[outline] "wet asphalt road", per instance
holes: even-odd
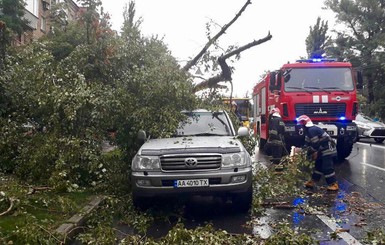
[[[301,232],[309,233],[322,244],[362,244],[367,232],[377,228],[384,228],[385,210],[385,190],[384,186],[385,176],[385,145],[376,143],[372,140],[363,140],[355,144],[351,155],[343,162],[335,165],[336,174],[340,187],[340,192],[332,194],[328,193],[322,188],[317,189],[314,194],[306,197],[294,197],[290,202],[294,205],[300,204],[321,205],[327,208],[320,213],[309,214],[299,213],[297,209],[284,209],[268,208],[265,215],[254,220],[247,214],[236,212],[231,205],[218,198],[196,197],[189,199],[182,217],[172,216],[166,221],[156,221],[149,231],[148,236],[155,238],[163,237],[178,219],[183,219],[186,228],[193,228],[211,222],[215,228],[225,230],[230,233],[237,233],[258,234],[265,238],[272,234],[271,224],[284,220],[291,222],[294,229]],[[255,156],[258,162],[269,165],[269,158],[257,150]],[[338,233],[337,239],[331,239],[331,234],[339,229],[346,229],[346,232]],[[255,225],[251,227],[245,225],[252,220]],[[156,208],[165,209],[170,208],[162,205]]]

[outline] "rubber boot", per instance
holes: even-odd
[[[338,191],[339,189],[338,183],[336,181],[335,183],[328,185],[327,190],[330,191]]]
[[[305,182],[305,184],[304,184],[306,188],[314,188],[316,183],[313,179],[310,180]]]

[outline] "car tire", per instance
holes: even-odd
[[[152,198],[139,196],[135,194],[132,194],[132,198],[133,206],[137,209],[141,211],[144,211],[150,208],[151,204],[151,199]]]
[[[232,201],[233,209],[241,212],[242,213],[248,212],[252,204],[253,193],[252,188],[251,186],[247,191],[243,193],[235,194],[232,197]]]
[[[337,143],[337,158],[339,162],[343,162],[351,153],[353,148],[353,144],[349,143],[345,143],[345,140],[343,139],[339,139]]]
[[[376,138],[374,139],[376,143],[383,143],[385,139],[381,138]]]

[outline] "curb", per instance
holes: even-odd
[[[80,232],[80,226],[83,226],[85,223],[88,215],[94,210],[101,204],[102,204],[106,197],[102,196],[96,196],[85,206],[78,213],[74,215],[64,223],[59,226],[55,231],[55,232],[59,234],[65,238],[64,241],[65,241],[67,245],[72,239],[72,238]]]

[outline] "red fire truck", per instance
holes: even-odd
[[[285,143],[288,150],[292,146],[300,147],[304,142],[304,130],[303,126],[297,124],[296,120],[299,116],[304,114],[310,117],[315,125],[321,127],[337,140],[337,146],[338,160],[341,161],[350,155],[354,144],[357,139],[357,127],[353,121],[358,111],[358,104],[356,96],[357,90],[357,85],[362,83],[362,77],[361,72],[355,70],[350,62],[338,62],[332,59],[312,59],[308,60],[299,60],[294,63],[284,64],[279,70],[267,73],[265,77],[255,85],[253,93],[254,109],[253,113],[254,117],[254,131],[259,143],[259,146],[262,150],[267,140],[268,130],[269,111],[275,107],[280,108],[282,118],[286,126]]]

